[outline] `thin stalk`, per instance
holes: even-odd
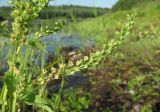
[[[61,98],[62,91],[64,87],[65,79],[65,77],[63,73],[62,75],[62,79],[60,89],[58,95],[59,96],[56,102],[55,103],[55,108],[57,109],[59,106]],[[64,69],[63,70],[64,72]]]
[[[2,90],[3,91],[2,94],[2,101],[3,99],[2,104],[2,112],[6,112],[6,106],[7,98],[6,100],[7,96],[7,92],[8,92],[6,83],[5,83]]]
[[[17,97],[16,90],[13,94],[13,99],[12,108],[12,112],[16,112],[16,105]]]
[[[16,112],[16,108],[17,96],[17,90],[16,92],[17,88],[15,88],[14,92],[12,94],[9,98],[9,112]],[[13,79],[14,82],[17,78],[17,75],[19,75],[15,73],[14,68],[16,68],[15,62],[17,61],[17,58],[21,48],[20,44],[19,46],[17,45],[14,53],[13,60],[13,64],[11,65],[10,66],[12,74],[12,75],[16,75],[12,77],[16,77],[14,81]]]

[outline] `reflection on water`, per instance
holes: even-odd
[[[57,47],[60,46],[63,48],[64,47],[70,47],[77,48],[81,48],[92,47],[90,46],[94,45],[94,41],[93,40],[89,40],[82,38],[79,36],[78,35],[64,36],[59,33],[58,34],[49,36],[48,37],[44,37],[42,40],[46,43],[47,47],[48,48],[46,48],[48,52],[54,52]]]
[[[41,39],[45,45],[45,46],[47,53],[45,56],[47,57],[47,54],[52,53],[57,53],[55,52],[58,47],[65,48],[69,47],[75,49],[81,49],[89,47],[92,47],[94,45],[94,41],[92,40],[88,40],[77,35],[65,36],[63,34],[59,33],[58,32],[55,36],[55,34],[45,37],[44,37]],[[5,48],[1,48],[0,51],[0,71],[5,69],[7,67],[3,64],[6,64],[6,60],[5,60],[8,55],[9,51],[10,53],[12,48],[13,49],[14,48],[6,47]],[[23,51],[24,55],[26,52],[26,47],[24,47],[22,51]],[[37,56],[35,57],[41,57],[41,52],[38,52]],[[2,41],[6,40],[8,43],[8,40],[3,38],[0,38],[0,41]],[[38,62],[40,65],[41,61],[40,58]]]
[[[88,40],[83,38],[79,38],[81,37],[77,35],[68,36],[64,36],[59,33],[55,35],[52,35],[45,37],[42,38],[42,41],[45,43],[47,52],[45,56],[47,59],[48,54],[51,53],[55,53],[55,52],[59,45],[62,48],[72,47],[73,49],[77,48],[79,49],[83,48],[92,47],[94,45],[94,41],[92,40]],[[7,64],[7,57],[9,52],[13,52],[12,51],[13,48],[10,48],[6,46],[7,47],[1,48],[0,49],[0,73],[3,73],[8,69]],[[37,55],[33,58],[32,56],[32,59],[27,59],[29,60],[33,60],[34,63],[35,59],[35,58],[39,57],[38,62],[37,60],[37,64],[41,66],[41,56],[42,56],[41,52],[38,51]],[[77,82],[80,81],[81,83],[85,82],[79,80],[83,80],[84,78],[82,74],[80,74],[79,77],[80,78],[74,79],[76,81],[77,79]],[[26,48],[24,47],[22,51],[25,53],[26,53]],[[0,38],[0,42],[5,40],[6,39]],[[72,82],[73,81],[69,81],[73,78],[69,79],[71,78],[69,76],[68,82]],[[72,84],[72,85],[76,85],[78,84],[79,86],[79,83]],[[0,88],[2,84],[1,85],[1,80],[0,83]],[[8,42],[7,39],[6,41]]]

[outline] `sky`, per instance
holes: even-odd
[[[55,0],[51,2],[50,1],[50,5],[77,5],[86,6],[99,7],[103,7],[110,8],[115,4],[117,0]],[[7,0],[0,0],[0,6],[8,5],[7,4]]]

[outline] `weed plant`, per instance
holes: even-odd
[[[97,64],[107,56],[112,53],[113,50],[118,47],[129,33],[133,25],[134,21],[134,14],[128,15],[128,21],[121,31],[116,33],[116,37],[106,44],[104,43],[102,50],[97,51],[93,53],[88,56],[85,56],[81,59],[74,63],[71,61],[65,63],[63,58],[61,54],[60,54],[58,59],[48,65],[45,62],[45,58],[46,53],[45,49],[44,44],[40,39],[45,36],[55,33],[63,28],[65,23],[64,21],[56,22],[50,27],[45,26],[45,27],[40,28],[39,32],[37,32],[31,35],[30,26],[31,21],[35,19],[38,15],[48,4],[50,0],[11,0],[10,2],[12,9],[11,15],[13,19],[12,26],[11,30],[6,29],[5,26],[6,23],[2,23],[1,26],[2,31],[1,33],[7,40],[2,41],[0,44],[2,49],[7,46],[10,48],[7,52],[7,57],[6,57],[8,69],[4,74],[2,79],[3,85],[0,95],[0,103],[2,112],[24,112],[31,111],[44,112],[49,111],[47,112],[67,111],[71,111],[75,112],[82,111],[88,107],[88,103],[87,99],[82,97],[77,99],[72,94],[68,97],[67,93],[64,93],[65,99],[63,103],[62,95],[63,87],[65,83],[64,78],[77,72],[91,67],[97,66]],[[53,94],[51,99],[48,96],[47,85],[49,81],[54,80],[61,79],[61,86],[58,94]],[[68,102],[72,106],[74,106],[74,111],[73,111],[73,107],[68,108],[64,108],[64,105],[68,105]],[[54,67],[55,63],[59,66]],[[78,103],[79,101],[80,105],[77,105]],[[6,32],[7,34],[2,34]],[[80,104],[83,102],[85,104]],[[40,59],[40,65],[39,62]]]

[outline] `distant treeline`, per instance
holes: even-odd
[[[65,17],[70,18],[74,17],[79,18],[83,18],[94,17],[99,16],[103,14],[108,12],[108,9],[104,8],[99,8],[89,7],[75,6],[69,5],[71,6],[55,6],[57,7],[50,6],[45,9],[45,10],[40,13],[40,18],[43,19],[49,19],[57,17]]]
[[[1,17],[0,21],[1,21],[5,19],[11,19],[10,12],[11,14],[11,7],[0,7],[0,19]]]
[[[51,19],[59,17],[64,17],[69,19],[73,17],[80,18],[84,18],[95,17],[103,14],[108,12],[109,9],[105,8],[101,8],[87,7],[79,6],[75,6],[69,5],[71,6],[50,6],[48,7],[40,13],[39,19]],[[11,19],[10,15],[11,9],[11,7],[0,7],[0,18]]]

